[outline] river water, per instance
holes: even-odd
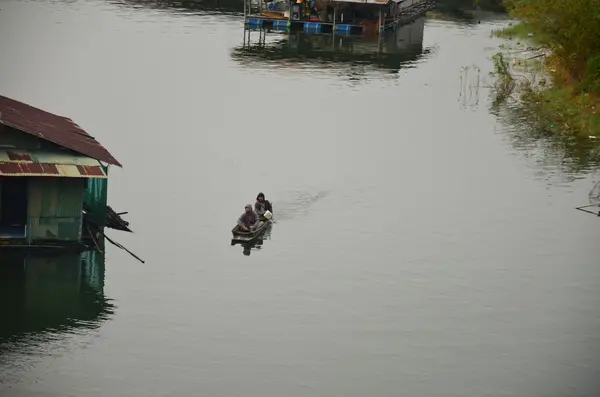
[[[420,20],[385,43],[340,38],[244,34],[239,5],[128,1],[4,1],[0,2],[0,93],[73,119],[106,146],[125,167],[110,170],[109,203],[118,211],[125,211],[135,234],[108,233],[144,259],[145,265],[111,246],[105,257],[3,259],[0,335],[0,396],[62,396],[353,396],[470,397],[597,396],[600,391],[600,274],[597,218],[577,211],[597,178],[585,152],[530,133],[505,110],[493,108],[489,88],[490,58],[502,41],[490,38],[490,31],[505,24],[499,16],[480,12],[473,21],[453,18]],[[230,245],[230,228],[260,190],[272,201],[277,221],[258,247]]]

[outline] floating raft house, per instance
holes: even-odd
[[[103,246],[104,227],[131,232],[127,223],[107,205],[108,165],[122,166],[106,148],[69,118],[53,114],[8,97],[0,96],[0,248],[68,248],[84,252],[89,246],[99,249]]]
[[[435,7],[435,0],[244,0],[244,19],[246,28],[280,32],[302,31],[315,34],[326,33],[332,33],[338,35],[362,34],[367,35],[381,35],[388,31],[394,30],[400,26],[410,23]]]

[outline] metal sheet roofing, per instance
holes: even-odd
[[[56,144],[82,154],[104,162],[110,164],[122,166],[102,145],[70,119],[65,117],[56,115],[15,100],[0,95],[0,123],[7,125],[13,128],[36,137]]]
[[[29,152],[17,150],[0,150],[0,176],[33,176],[56,177],[87,178],[101,178],[106,179],[107,177],[100,163],[96,160],[85,156],[71,155],[62,153],[44,152]]]

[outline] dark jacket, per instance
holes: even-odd
[[[259,216],[261,216],[267,211],[273,213],[272,205],[269,201],[265,199],[263,202],[257,201],[256,202],[254,208],[256,212]]]

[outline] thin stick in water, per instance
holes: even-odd
[[[123,249],[131,255],[142,263],[145,263],[145,261],[140,258],[126,248],[122,245],[121,244],[114,241],[107,236],[103,233],[101,232],[102,235],[111,243],[119,248]]]

